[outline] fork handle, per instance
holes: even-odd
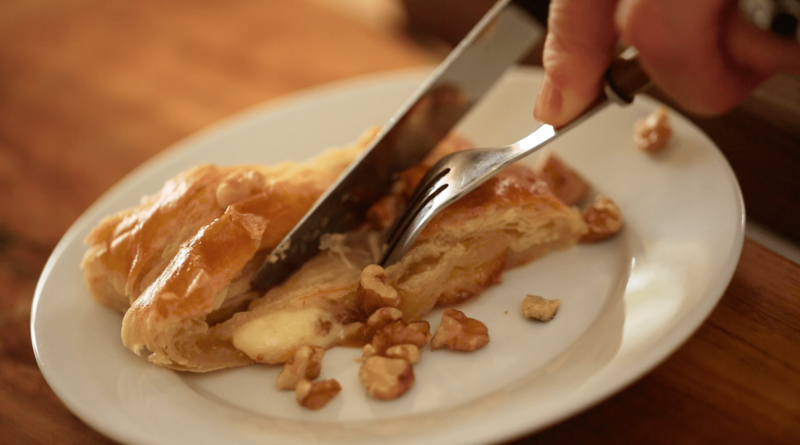
[[[564,125],[553,129],[558,133],[563,133],[576,126],[604,108],[610,103],[626,106],[632,103],[635,96],[649,87],[652,83],[649,77],[643,70],[638,61],[638,52],[635,47],[630,46],[614,59],[605,73],[605,84],[603,92],[579,115],[571,121]],[[528,149],[523,149],[518,157],[524,157],[529,153]]]
[[[633,102],[634,96],[649,87],[652,83],[649,77],[644,71],[638,61],[638,51],[633,47],[629,47],[613,60],[610,66],[605,73],[606,86],[604,91],[608,99],[621,105],[627,105]]]

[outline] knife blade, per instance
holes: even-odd
[[[319,239],[325,233],[342,233],[355,229],[363,219],[368,208],[389,192],[397,174],[419,163],[480,99],[510,66],[526,55],[534,44],[544,36],[549,1],[499,0],[487,13],[393,117],[361,155],[317,201],[313,207],[273,251],[255,274],[251,284],[254,289],[264,290],[281,282],[319,252]]]

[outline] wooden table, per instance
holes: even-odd
[[[204,1],[20,0],[0,3],[0,245],[0,443],[112,443],[71,414],[48,387],[38,369],[31,346],[29,319],[34,287],[49,254],[72,222],[103,192],[140,163],[194,131],[246,107],[283,94],[341,78],[437,62],[441,56],[400,33],[374,29],[311,1],[208,0]],[[737,271],[719,306],[691,339],[659,367],[617,395],[571,419],[517,443],[800,443],[800,267],[747,239]]]

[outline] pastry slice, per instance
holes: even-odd
[[[361,270],[378,259],[380,233],[399,214],[411,190],[430,165],[445,153],[468,146],[456,136],[446,139],[423,164],[404,173],[391,193],[372,208],[366,226],[350,234],[330,234],[323,239],[324,250],[285,282],[263,294],[250,290],[249,281],[265,256],[302,217],[321,193],[369,142],[370,134],[352,147],[332,151],[301,165],[219,167],[202,165],[175,177],[163,190],[136,207],[103,220],[87,239],[90,245],[82,263],[90,290],[98,301],[124,313],[122,332],[124,345],[156,364],[179,370],[206,371],[255,363],[285,363],[301,345],[316,345],[326,348],[357,338],[365,317],[356,292]],[[456,304],[478,295],[483,289],[499,281],[505,269],[523,264],[553,249],[572,247],[587,229],[578,212],[561,202],[528,166],[513,165],[438,215],[400,262],[386,269],[388,280],[401,296],[400,308],[406,320],[418,319],[437,305]]]

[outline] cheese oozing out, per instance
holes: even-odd
[[[258,363],[277,364],[287,362],[299,347],[305,345],[319,346],[327,349],[342,341],[346,334],[345,326],[334,318],[333,314],[318,307],[311,307],[290,311],[283,311],[266,314],[244,324],[233,332],[233,345]]]

